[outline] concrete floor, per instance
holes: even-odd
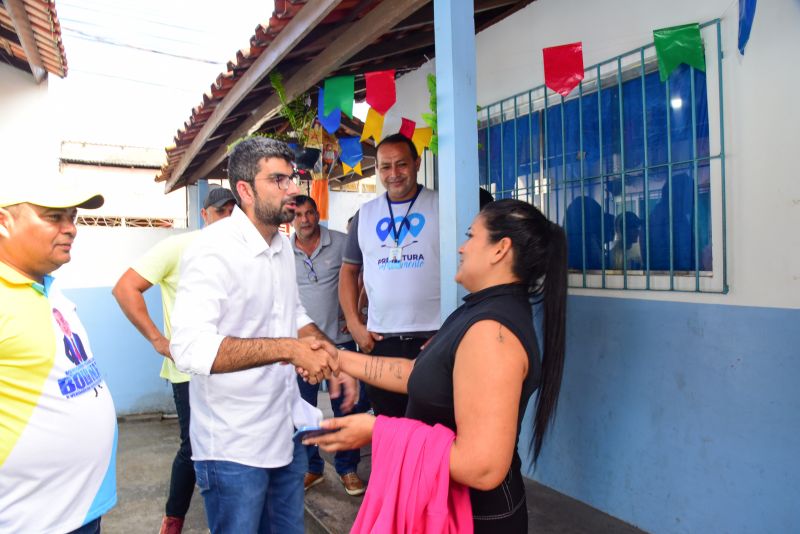
[[[117,465],[118,489],[118,505],[102,519],[104,534],[158,533],[164,510],[172,461],[178,445],[178,425],[176,420],[145,416],[128,418],[120,422]],[[586,534],[595,533],[644,534],[640,530],[558,492],[530,480],[526,484],[528,499],[529,531],[539,534]],[[333,468],[331,455],[322,453],[326,460],[325,480],[306,494],[305,532],[325,534],[343,534],[349,531],[363,498],[347,496]],[[184,529],[186,534],[208,533],[201,497],[196,490]],[[368,480],[371,466],[370,448],[364,448],[358,471],[363,480]],[[320,407],[329,417],[330,409],[327,394],[320,395]]]
[[[164,420],[158,416],[146,418],[129,418],[120,422],[117,464],[118,505],[102,519],[103,534],[159,533],[167,496],[172,462],[179,445],[179,429],[176,419]],[[187,534],[204,534],[208,532],[202,498],[196,489],[183,531]]]

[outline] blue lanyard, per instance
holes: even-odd
[[[417,185],[417,190],[408,207],[406,213],[401,221],[399,231],[395,224],[395,220],[392,208],[392,203],[388,196],[388,191],[386,194],[386,199],[389,210],[391,228],[395,243],[395,246],[399,246],[399,232],[402,230],[403,226],[407,226],[410,230],[410,223],[407,218],[416,200],[422,191],[422,186]]]

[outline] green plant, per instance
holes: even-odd
[[[427,77],[427,83],[430,96],[429,105],[431,112],[422,114],[422,117],[425,122],[432,130],[433,134],[428,149],[434,154],[438,154],[438,142],[437,111],[436,84],[436,78],[434,74],[429,73]]]
[[[434,74],[430,73],[427,76],[427,83],[430,96],[429,105],[431,112],[422,114],[422,117],[428,126],[432,128],[433,134],[428,148],[434,155],[438,153],[438,133],[437,108],[436,85],[436,78]],[[482,108],[480,106],[476,106],[476,111],[480,112]],[[479,142],[478,148],[482,148],[482,146]],[[480,128],[480,121],[478,121],[478,128]]]
[[[310,105],[308,95],[304,93],[290,101],[287,98],[282,76],[279,72],[273,71],[270,75],[270,82],[281,102],[280,115],[286,119],[289,124],[290,130],[289,137],[296,141],[299,145],[304,146],[308,138],[309,132],[313,126],[317,111]]]

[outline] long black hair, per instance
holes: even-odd
[[[485,205],[480,213],[489,235],[490,242],[497,242],[506,237],[510,238],[514,255],[513,272],[529,289],[532,294],[541,298],[544,309],[542,372],[534,419],[534,430],[531,443],[534,463],[538,459],[547,427],[554,416],[560,389],[564,363],[567,279],[567,252],[566,237],[562,228],[548,220],[538,209],[526,202],[505,198]]]

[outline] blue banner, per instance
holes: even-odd
[[[738,42],[738,47],[740,54],[744,55],[746,45],[749,40],[756,8],[757,0],[739,0],[739,19]]]
[[[333,110],[330,114],[324,116],[324,90],[319,88],[318,103],[318,119],[320,123],[327,132],[333,135],[339,128],[341,121],[341,110],[337,108]]]
[[[343,163],[351,167],[355,167],[363,158],[363,151],[359,137],[344,137],[338,139],[341,150],[340,158]]]

